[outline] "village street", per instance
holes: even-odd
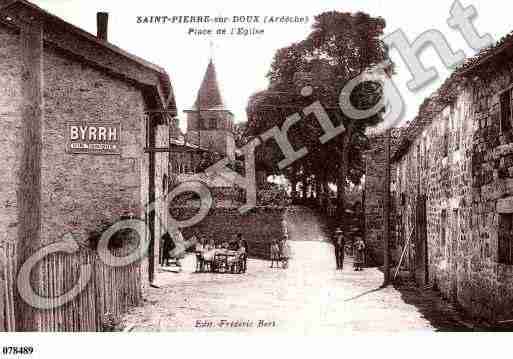
[[[325,241],[317,225],[305,219],[303,213],[299,213],[289,227],[291,237],[299,239],[307,237],[307,241],[297,240],[291,242],[294,257],[287,269],[270,268],[267,261],[252,259],[248,260],[248,272],[242,275],[230,274],[194,273],[194,256],[189,256],[184,261],[184,270],[180,273],[163,272],[159,274],[160,289],[151,288],[145,305],[134,309],[124,318],[122,326],[135,331],[207,331],[218,330],[273,331],[304,334],[323,333],[344,333],[358,331],[431,331],[436,330],[416,307],[405,303],[402,294],[391,286],[381,289],[383,275],[377,268],[368,268],[361,272],[353,271],[351,259],[346,259],[344,271],[335,271],[334,247]]]

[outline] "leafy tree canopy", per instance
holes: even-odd
[[[268,75],[269,85],[267,89],[255,94],[250,98],[247,109],[248,121],[245,131],[246,136],[256,136],[275,126],[281,126],[287,117],[296,112],[300,113],[305,107],[316,101],[320,102],[329,114],[331,121],[337,124],[344,123],[346,129],[350,129],[327,144],[321,145],[318,139],[323,133],[317,120],[311,115],[303,119],[288,131],[289,139],[296,149],[307,146],[309,154],[291,168],[280,171],[276,165],[284,156],[274,141],[267,141],[265,145],[257,147],[257,157],[261,166],[271,172],[284,174],[288,177],[303,177],[312,175],[343,186],[349,181],[358,184],[363,174],[363,165],[362,152],[366,144],[365,129],[382,121],[380,114],[364,120],[350,121],[338,107],[339,93],[351,79],[388,60],[388,50],[381,39],[385,26],[385,20],[380,17],[373,17],[362,12],[354,13],[331,11],[316,16],[311,33],[303,40],[281,49],[276,52]],[[372,107],[381,97],[382,85],[376,82],[365,82],[356,87],[351,96],[351,103],[357,108],[364,109]],[[313,91],[311,96],[302,96],[300,91],[309,85]]]

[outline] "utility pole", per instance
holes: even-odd
[[[390,214],[391,200],[390,196],[391,174],[390,154],[391,140],[391,129],[387,129],[385,136],[385,182],[384,205],[384,274],[384,279],[383,286],[386,286],[390,284]]]

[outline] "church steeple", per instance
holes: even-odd
[[[221,95],[217,79],[216,69],[211,58],[209,63],[195,101],[193,110],[224,109],[224,104]]]
[[[221,94],[215,67],[211,57],[196,98],[193,108],[185,111],[187,115],[187,131],[189,140],[203,148],[210,149],[222,155],[226,155],[231,160],[235,159],[235,145],[233,132],[234,124],[233,114],[225,106]]]

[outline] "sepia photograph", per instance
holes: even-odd
[[[175,354],[200,357],[210,342],[224,337],[237,346],[223,346],[222,358],[245,355],[248,347],[286,336],[332,338],[342,344],[371,335],[429,335],[456,332],[469,342],[470,334],[494,332],[498,339],[513,329],[513,9],[507,1],[451,0],[425,2],[368,0],[325,0],[313,2],[163,1],[132,2],[113,0],[0,0],[0,332],[2,357],[67,357],[89,337],[91,344],[79,352],[106,358],[117,354],[101,352],[100,341],[118,338],[127,358],[139,356],[129,345],[156,342],[174,353],[171,343],[186,340],[195,351]],[[56,346],[44,340],[56,340],[55,333],[66,334]],[[364,343],[346,355],[359,356]],[[268,348],[272,357],[286,355]],[[418,345],[429,347],[431,342],[420,339]],[[296,344],[275,344],[283,350]]]

